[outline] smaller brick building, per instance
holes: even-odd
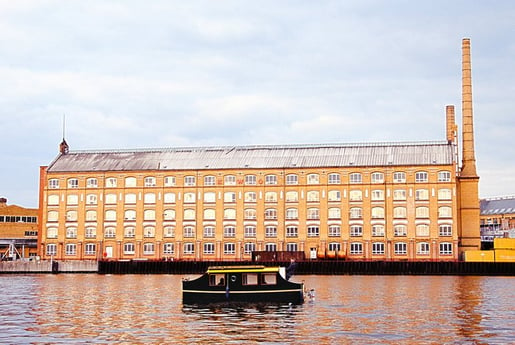
[[[13,260],[34,257],[37,255],[38,214],[38,209],[25,208],[14,205],[7,205],[7,199],[2,197],[0,200],[0,260]]]

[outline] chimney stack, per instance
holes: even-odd
[[[455,109],[454,105],[447,105],[446,108],[446,138],[449,144],[453,143],[455,141],[457,128],[455,121]]]
[[[462,161],[461,176],[468,177],[477,177],[474,144],[473,117],[472,104],[472,88],[471,65],[470,42],[470,38],[464,38],[462,42],[462,127]]]

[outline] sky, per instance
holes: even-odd
[[[445,140],[445,105],[455,105],[458,126],[461,122],[461,40],[471,38],[474,126],[481,198],[515,196],[515,1],[502,1],[320,0],[200,1],[196,0],[110,1],[0,0],[0,194],[10,204],[38,208],[39,167],[48,165],[58,156],[58,146],[64,135],[72,150],[151,148],[198,146],[436,141]]]

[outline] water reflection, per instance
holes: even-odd
[[[513,278],[491,277],[381,276],[296,276],[296,280],[305,280],[306,287],[316,287],[316,300],[302,305],[252,305],[232,307],[212,306],[206,307],[182,306],[180,292],[181,276],[165,275],[76,275],[0,276],[0,283],[5,292],[0,297],[3,319],[0,325],[0,343],[19,344],[140,344],[227,343],[310,344],[314,343],[363,344],[503,344],[515,342],[515,300],[512,295]]]

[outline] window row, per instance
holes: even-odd
[[[218,177],[213,175],[203,176],[203,186],[227,185],[225,186],[244,185],[258,185],[256,184],[274,185],[278,185],[278,176],[273,174],[269,174],[259,178],[257,175],[247,175],[240,177],[233,175],[226,175],[222,177]],[[385,174],[381,172],[372,172],[370,179],[370,183],[385,183]],[[286,174],[285,181],[285,185],[295,185],[299,184],[299,174]],[[193,175],[183,176],[183,186],[197,186],[197,177]],[[393,172],[393,183],[405,183],[407,180],[405,172]],[[329,173],[327,180],[328,184],[341,184],[341,175],[338,173]],[[451,182],[451,171],[440,171],[438,174],[438,182]],[[363,174],[357,172],[349,174],[349,183],[363,183]],[[306,184],[320,184],[320,174],[313,173],[306,176]],[[148,187],[155,187],[157,184],[157,178],[152,176],[148,176],[143,178],[143,186]],[[428,172],[424,171],[419,171],[415,173],[415,182],[428,182]],[[105,179],[105,188],[111,188],[118,187],[118,178],[114,177],[109,177]],[[137,187],[137,177],[125,177],[123,187]],[[163,183],[165,187],[176,186],[176,176],[165,176]],[[79,188],[79,178],[70,178],[66,180],[66,188]],[[86,188],[98,188],[99,184],[98,178],[86,178]],[[60,188],[58,179],[53,178],[48,180],[48,187],[52,189]]]
[[[364,255],[363,243],[359,242],[350,242],[350,248],[349,253],[352,255]],[[408,251],[408,244],[404,242],[395,242],[394,245],[394,255],[407,255]],[[426,242],[420,242],[416,244],[416,251],[417,255],[430,255],[430,243]],[[439,255],[453,255],[453,244],[448,242],[439,243]],[[372,242],[372,255],[385,255],[385,242]]]

